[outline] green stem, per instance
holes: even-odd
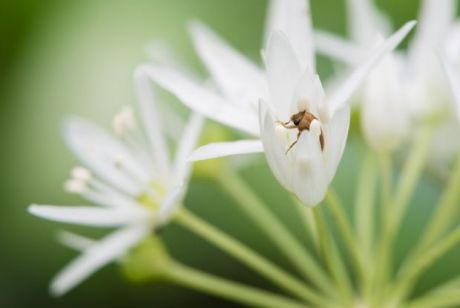
[[[279,308],[277,307],[296,308],[306,307],[307,306],[291,299],[262,290],[232,281],[216,276],[197,270],[176,262],[171,262],[170,266],[164,276],[174,283],[200,291],[250,306],[266,307]]]
[[[271,281],[291,294],[309,302],[319,305],[325,305],[325,299],[321,297],[303,283],[275,265],[237,240],[223,232],[213,226],[182,207],[177,213],[175,217],[175,221],[212,244],[219,248],[256,271]]]
[[[422,250],[431,244],[444,232],[450,227],[454,218],[455,218],[458,211],[458,206],[457,202],[460,194],[460,158],[458,158],[455,164],[449,180],[447,188],[444,191],[438,204],[435,209],[435,213],[424,233],[416,251]]]
[[[292,263],[301,273],[307,279],[313,282],[322,290],[327,294],[333,290],[333,286],[330,280],[315,259],[310,255],[306,249],[279,221],[267,208],[265,204],[249,189],[248,185],[241,180],[236,173],[229,169],[223,172],[219,178],[221,185],[230,196],[236,200],[241,210],[253,220],[262,231],[266,233],[268,237]]]
[[[460,278],[454,278],[431,291],[424,295],[415,299],[407,304],[407,308],[432,308],[445,307],[449,306],[452,307],[456,306],[460,306]]]
[[[357,271],[361,273],[363,270],[363,266],[361,257],[357,249],[356,242],[350,222],[350,220],[344,210],[344,207],[337,195],[330,188],[326,196],[326,202],[330,211],[332,214],[339,229],[340,236],[341,236],[349,255],[351,256],[352,260]]]
[[[311,209],[302,204],[295,196],[293,197],[296,208],[297,208],[305,230],[309,234],[314,245],[318,252],[320,251],[320,241],[318,232],[318,228]]]
[[[375,206],[375,202],[374,198],[376,189],[377,175],[377,170],[373,153],[367,152],[363,165],[359,175],[358,190],[356,194],[355,209],[355,217],[356,227],[355,231],[360,253],[360,260],[358,269],[360,289],[365,300],[370,302],[372,288],[371,283],[374,267],[370,265],[373,257],[373,252],[374,226],[375,220],[374,216]]]
[[[396,298],[397,302],[401,301],[408,293],[418,277],[431,265],[435,262],[460,241],[460,227],[458,227],[446,237],[440,240],[430,247],[423,251],[423,254],[420,254],[418,258],[405,263],[406,267],[401,269],[400,274],[400,279],[396,281],[392,298]]]
[[[342,305],[345,307],[351,307],[353,300],[353,293],[351,283],[337,247],[331,232],[327,227],[321,207],[315,207],[313,210],[313,215],[316,222],[316,226],[318,227],[318,231],[320,242],[321,250],[324,259],[332,275],[338,286],[338,292],[340,293]]]
[[[383,229],[383,233],[377,253],[376,263],[378,266],[376,269],[375,284],[381,297],[386,296],[381,291],[385,291],[383,287],[392,271],[391,262],[391,258],[393,254],[393,241],[408,207],[410,198],[413,194],[426,162],[432,139],[433,126],[423,126],[418,134],[404,166],[402,172],[391,208],[387,208],[388,216],[388,220],[384,222]]]

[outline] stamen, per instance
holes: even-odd
[[[112,126],[114,131],[116,135],[121,136],[125,134],[127,130],[128,131],[132,130],[136,128],[136,124],[132,108],[128,106],[125,106],[120,112],[115,115],[112,121]]]
[[[88,189],[86,182],[78,179],[68,179],[64,184],[64,189],[69,193],[81,194],[86,192]]]
[[[92,177],[92,176],[91,172],[87,169],[83,167],[77,166],[78,167],[74,167],[71,171],[71,177],[74,179],[79,180],[84,182],[88,182]]]

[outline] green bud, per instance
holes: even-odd
[[[130,281],[138,283],[149,281],[162,280],[170,265],[170,258],[163,244],[157,236],[153,235],[143,241],[133,249],[131,251],[121,262],[121,270],[124,276]]]

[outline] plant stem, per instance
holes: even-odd
[[[268,237],[292,263],[301,273],[307,280],[311,280],[322,290],[328,295],[334,289],[332,283],[315,259],[310,255],[306,249],[279,221],[267,208],[267,207],[249,188],[247,184],[240,179],[237,174],[228,168],[226,172],[222,172],[219,178],[221,185],[230,196],[236,200],[241,210],[253,220],[262,231],[266,233]]]
[[[291,294],[309,302],[319,305],[325,305],[325,299],[321,297],[303,283],[275,265],[237,240],[208,223],[182,207],[175,216],[176,222],[180,224],[191,231],[253,269],[265,277]]]
[[[460,227],[458,227],[446,237],[440,240],[430,247],[425,250],[415,259],[405,263],[406,267],[401,269],[400,274],[400,279],[396,281],[396,284],[393,290],[394,297],[397,301],[401,301],[407,294],[411,287],[419,276],[427,268],[435,262],[449,250],[459,242],[460,242]]]
[[[383,228],[383,233],[377,253],[376,264],[378,264],[376,270],[374,286],[378,287],[378,292],[384,291],[382,286],[384,286],[392,270],[391,261],[391,257],[393,253],[392,247],[392,243],[396,234],[399,229],[401,221],[405,214],[411,197],[414,191],[421,174],[426,161],[432,140],[433,126],[429,125],[422,127],[418,134],[404,165],[392,205],[385,210],[389,213],[387,221],[384,221]],[[381,293],[381,298],[385,295]]]
[[[269,307],[276,308],[280,307],[293,308],[297,308],[306,307],[306,305],[285,297],[269,292],[249,286],[235,282],[197,270],[182,264],[172,261],[164,276],[172,282],[200,291],[250,306]]]
[[[447,188],[444,191],[435,209],[435,213],[424,233],[420,241],[416,251],[422,250],[434,242],[446,229],[450,227],[452,222],[458,211],[458,206],[457,201],[460,195],[460,158],[458,158],[450,177]]]
[[[420,297],[415,299],[407,304],[407,308],[434,308],[452,306],[452,307],[460,305],[460,278],[454,278],[445,283],[424,295]]]
[[[358,190],[356,194],[355,209],[356,236],[360,252],[360,259],[358,271],[360,282],[360,286],[362,294],[366,300],[370,301],[371,293],[371,279],[373,271],[373,267],[371,265],[371,261],[373,257],[373,243],[375,228],[375,220],[374,216],[375,206],[375,202],[374,198],[376,190],[377,174],[377,170],[373,153],[367,151],[360,173],[358,183]]]
[[[338,286],[338,290],[341,297],[341,302],[344,307],[351,307],[353,300],[353,293],[351,283],[337,247],[332,235],[331,230],[327,227],[321,207],[316,207],[313,209],[313,215],[316,222],[316,226],[318,227],[318,231],[321,249],[324,259],[328,267]]]
[[[330,188],[326,196],[326,202],[336,222],[339,229],[339,232],[345,244],[347,250],[352,259],[357,270],[361,273],[363,269],[362,261],[357,248],[356,242],[350,222],[350,220],[344,210],[344,207],[337,195]]]
[[[304,205],[294,196],[293,198],[296,208],[298,209],[299,215],[303,223],[304,228],[310,236],[318,252],[320,251],[320,241],[318,232],[318,228],[315,221],[312,210]]]

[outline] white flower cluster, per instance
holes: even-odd
[[[190,24],[190,31],[197,53],[209,72],[211,82],[199,80],[175,66],[156,62],[139,66],[135,73],[135,83],[139,101],[142,124],[137,123],[131,109],[125,108],[113,118],[113,135],[81,119],[70,119],[65,126],[65,139],[84,167],[73,168],[70,180],[64,184],[67,191],[78,194],[100,207],[32,205],[29,210],[34,215],[61,222],[100,227],[117,227],[116,231],[97,242],[69,234],[64,237],[66,243],[82,251],[81,255],[61,272],[51,286],[55,295],[64,293],[102,266],[119,258],[151,232],[168,221],[184,197],[191,168],[191,162],[237,154],[264,153],[271,170],[279,182],[305,205],[311,207],[318,205],[324,198],[333,179],[345,148],[350,121],[350,101],[354,95],[362,102],[361,113],[364,134],[372,147],[380,151],[395,151],[407,135],[416,120],[436,117],[454,109],[451,93],[457,102],[457,113],[460,117],[460,26],[454,22],[455,6],[453,0],[424,0],[418,31],[407,52],[393,52],[415,25],[415,21],[408,22],[392,35],[389,31],[389,21],[372,5],[371,0],[348,0],[351,25],[351,42],[323,32],[313,33],[309,0],[272,0],[269,9],[262,52],[263,67],[257,65],[233,48],[204,24],[196,21]],[[173,94],[186,106],[195,112],[184,130],[181,140],[177,140],[176,155],[171,159],[168,142],[163,133],[151,82]],[[212,143],[194,150],[202,125],[202,118],[199,114],[249,135],[247,140]],[[315,55],[316,50],[345,62],[351,69],[349,74],[329,89],[325,89],[316,68]]]

